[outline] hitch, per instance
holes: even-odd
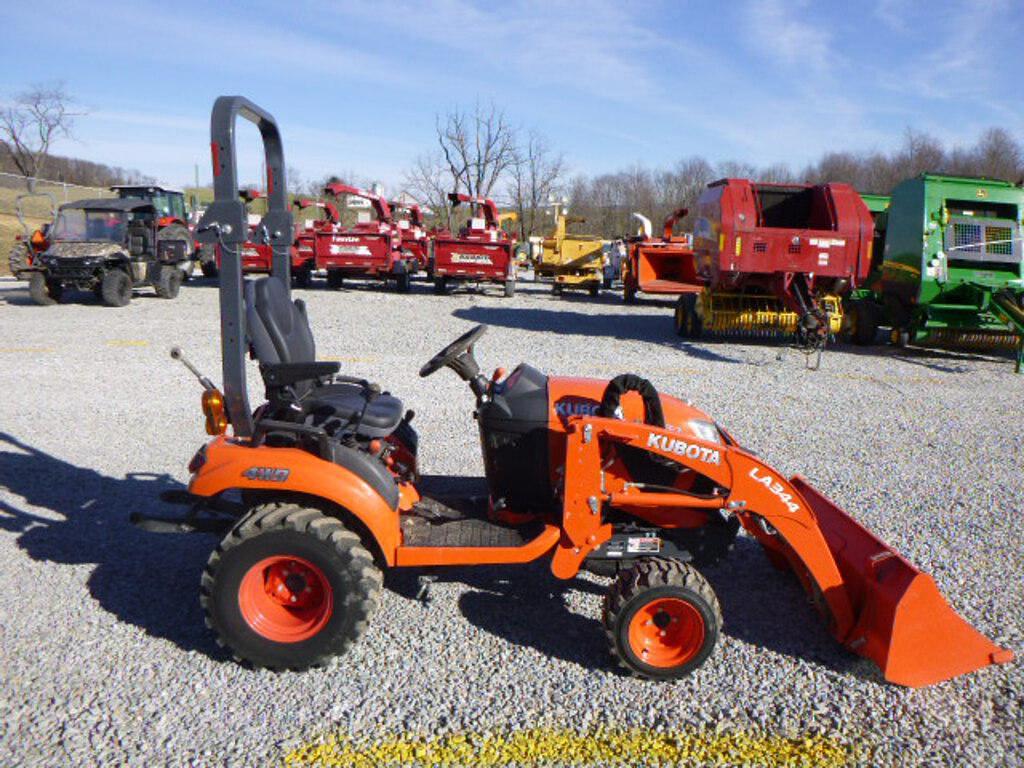
[[[152,533],[190,533],[190,532],[223,534],[233,525],[245,510],[244,505],[218,498],[209,499],[194,495],[183,489],[171,489],[161,492],[160,498],[164,503],[191,507],[185,515],[176,516],[150,515],[134,511],[129,517],[130,524]]]

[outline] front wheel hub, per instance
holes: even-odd
[[[325,575],[317,566],[302,558],[286,556],[272,556],[259,561],[247,571],[239,586],[239,607],[244,620],[254,632],[270,640],[278,642],[299,642],[315,635],[327,624],[333,612],[333,591]]]
[[[643,662],[653,667],[668,668],[685,664],[698,654],[704,642],[704,620],[698,609],[685,600],[674,598],[661,598],[644,605],[634,614],[628,629],[629,642],[634,654]]]

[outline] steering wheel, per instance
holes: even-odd
[[[460,356],[469,350],[475,343],[487,330],[487,326],[482,324],[476,326],[443,349],[422,366],[419,372],[420,377],[427,377],[454,361]]]

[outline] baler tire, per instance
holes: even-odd
[[[877,336],[877,332],[879,327],[877,311],[873,305],[862,301],[857,301],[850,304],[848,311],[851,317],[851,324],[850,341],[859,346],[867,346],[873,344]]]
[[[674,325],[677,335],[684,338],[694,340],[700,338],[703,333],[703,323],[696,310],[697,295],[693,293],[684,293],[678,298],[674,312]]]
[[[29,286],[29,294],[34,303],[41,306],[51,306],[57,304],[60,300],[63,290],[62,286],[58,281],[47,280],[44,273],[36,271],[31,273],[28,278]]]
[[[200,600],[207,624],[215,633],[218,644],[228,648],[237,660],[262,668],[299,671],[328,664],[332,658],[345,653],[364,632],[378,604],[382,587],[382,574],[358,536],[343,525],[341,521],[320,510],[291,503],[272,502],[255,507],[237,523],[211,555],[202,576]],[[297,565],[307,578],[300,582],[299,596],[310,591],[321,600],[308,607],[308,613],[295,614],[268,595],[265,581],[268,571],[282,563],[285,569]],[[294,588],[286,581],[288,591]]]
[[[124,307],[130,303],[132,295],[132,281],[129,275],[121,269],[113,268],[104,273],[101,282],[101,296],[104,304],[113,307]]]
[[[617,664],[635,676],[648,679],[663,680],[683,677],[699,667],[712,653],[720,635],[722,618],[719,602],[710,585],[698,571],[687,563],[663,558],[644,558],[619,573],[606,595],[602,615],[602,622],[611,653]],[[665,630],[680,621],[684,624],[662,643],[654,628]],[[646,622],[638,615],[647,606],[665,606]],[[654,632],[654,637],[644,649],[636,650],[639,634]],[[668,616],[668,623],[662,626],[660,616]],[[681,632],[678,648],[671,646]],[[650,650],[650,662],[643,660]]]

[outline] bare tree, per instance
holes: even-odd
[[[510,169],[509,195],[519,216],[520,237],[525,239],[535,234],[540,227],[537,220],[543,216],[543,210],[548,200],[556,191],[564,169],[564,159],[562,155],[553,153],[543,135],[531,130],[524,145],[520,148]]]
[[[439,151],[417,157],[412,167],[405,174],[403,192],[429,208],[436,223],[450,230],[452,226],[452,212],[447,195],[453,190],[454,182],[446,162]]]
[[[449,112],[443,121],[439,115],[436,120],[436,134],[441,151],[457,190],[475,197],[489,197],[497,184],[515,164],[517,159],[517,147],[516,130],[507,120],[503,112],[492,103],[486,108],[477,103],[471,114],[459,109]]]
[[[62,82],[47,86],[36,85],[29,90],[17,95],[12,104],[0,110],[0,134],[4,152],[20,173],[27,178],[40,176],[44,170],[52,142],[62,136],[70,136],[77,113],[72,112],[70,108],[73,100],[65,90]]]

